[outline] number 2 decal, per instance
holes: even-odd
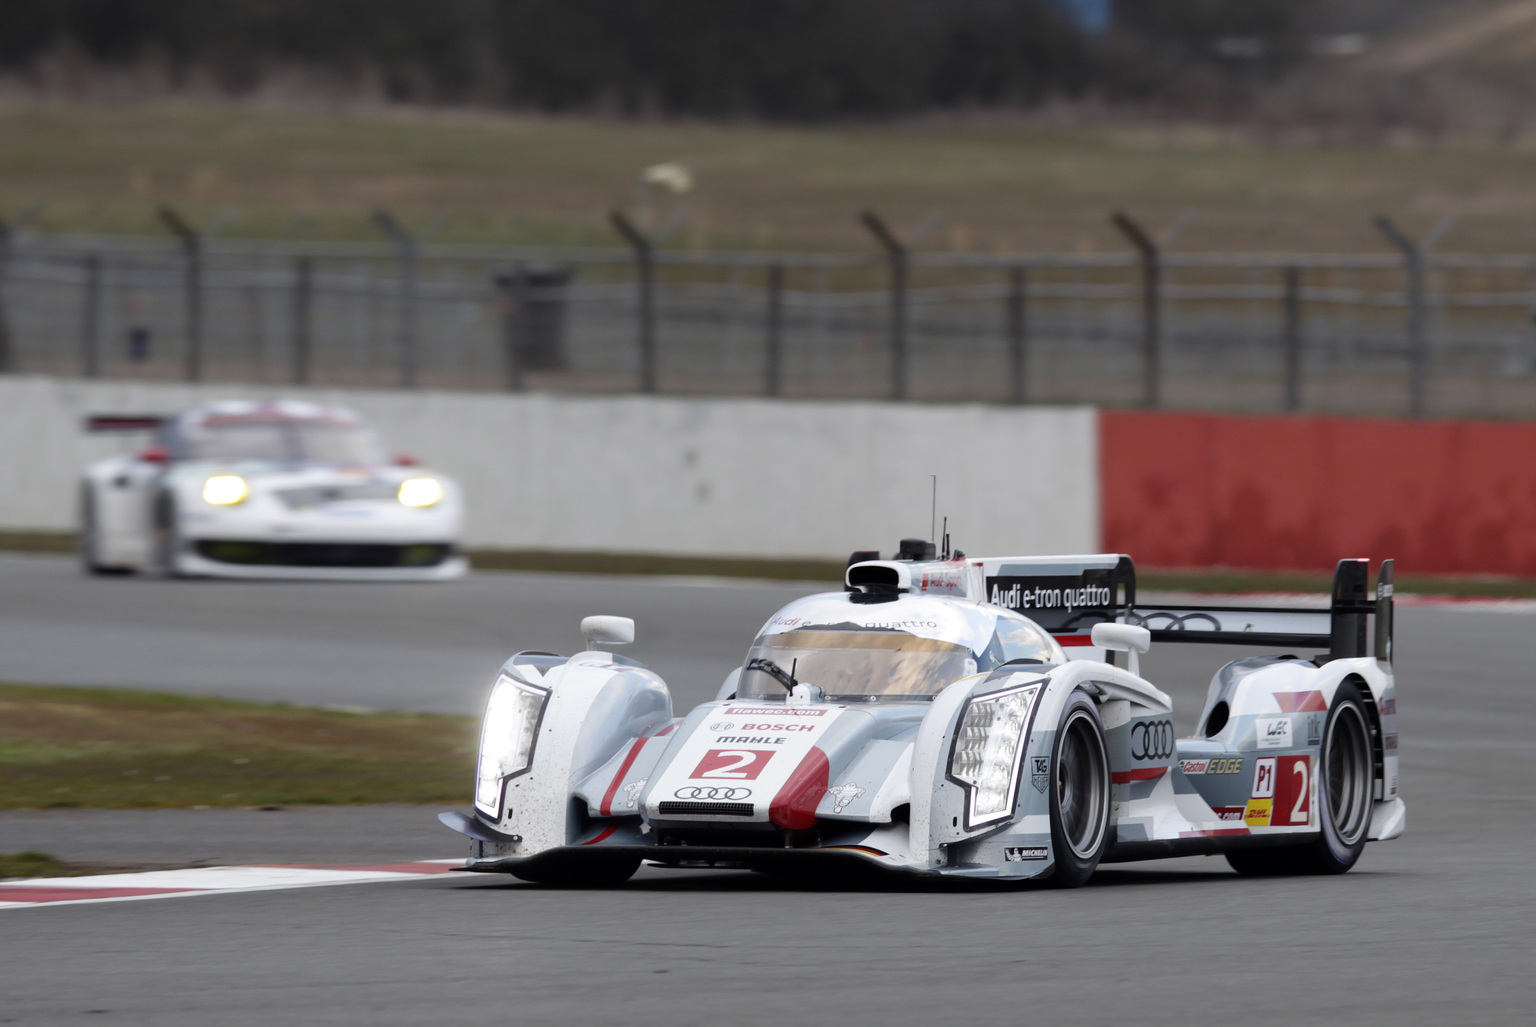
[[[1297,791],[1296,801],[1290,815],[1292,824],[1305,824],[1309,822],[1309,811],[1308,807],[1310,775],[1308,761],[1303,759],[1292,764],[1293,774],[1301,778]]]
[[[690,777],[696,779],[755,780],[775,753],[771,750],[735,749],[712,749],[707,751]]]
[[[1297,827],[1310,825],[1311,757],[1306,755],[1277,757],[1278,765],[1275,769],[1275,797],[1273,817],[1269,826],[1286,826]]]

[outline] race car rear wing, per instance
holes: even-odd
[[[1374,600],[1370,594],[1370,565],[1368,559],[1344,559],[1337,564],[1332,585],[1330,604],[1327,609],[1271,606],[1192,606],[1148,605],[1125,610],[1118,619],[1149,628],[1153,641],[1249,645],[1290,648],[1325,648],[1329,659],[1353,658],[1374,654],[1379,660],[1392,661],[1393,610],[1393,559],[1381,563]],[[1375,617],[1374,645],[1368,645],[1368,622]]]
[[[932,545],[921,559],[878,560],[878,553],[856,552],[850,561],[844,585],[851,592],[960,595],[1020,611],[1051,633],[1065,646],[1089,646],[1093,624],[1105,622],[1130,623],[1148,628],[1157,642],[1200,643],[1326,650],[1326,659],[1362,657],[1371,652],[1386,662],[1392,659],[1393,605],[1393,560],[1382,561],[1374,600],[1369,593],[1369,559],[1345,559],[1336,565],[1329,607],[1137,605],[1134,564],[1129,556],[1118,554],[1024,557],[932,559]],[[1368,621],[1376,618],[1374,648],[1368,646]],[[904,541],[903,555],[911,551]]]

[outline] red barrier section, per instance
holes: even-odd
[[[1323,570],[1343,556],[1397,557],[1399,573],[1498,573],[1536,577],[1536,423],[1430,422],[1322,417],[1246,417],[1225,415],[1102,411],[1099,422],[1101,517],[1104,550],[1129,553],[1142,565],[1172,567],[1233,567]]]

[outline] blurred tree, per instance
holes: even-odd
[[[806,119],[887,115],[938,108],[1030,105],[1052,95],[1093,91],[1155,95],[1179,80],[1191,60],[1220,68],[1242,49],[1222,40],[1259,40],[1264,67],[1280,68],[1298,54],[1299,15],[1323,0],[1133,0],[1115,5],[1115,29],[1104,36],[1085,34],[1075,17],[1106,6],[1049,0],[431,0],[7,0],[0,26],[0,66],[21,71],[65,44],[103,65],[158,61],[177,84],[194,74],[235,94],[255,88],[277,68],[299,65],[333,81],[371,79],[392,99],[415,102],[490,103],[561,111],[601,108],[620,111]]]

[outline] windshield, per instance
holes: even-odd
[[[977,672],[976,660],[964,646],[896,631],[819,629],[792,631],[762,636],[754,643],[738,685],[738,697],[779,699],[787,694],[786,680],[792,675],[794,682],[819,686],[829,698],[861,698],[873,696],[932,696],[957,679]]]
[[[357,425],[290,419],[232,419],[221,423],[215,421],[189,425],[186,430],[187,458],[197,460],[303,462],[338,464],[376,464],[383,462],[371,432]]]

